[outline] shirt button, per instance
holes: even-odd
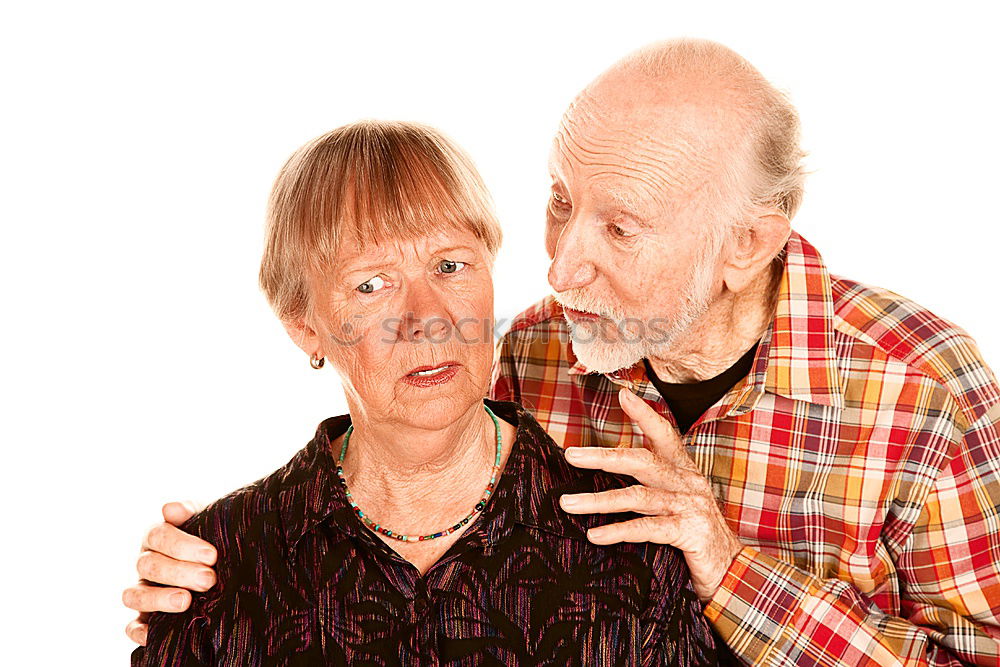
[[[414,599],[414,611],[416,615],[420,616],[424,615],[427,611],[430,605],[428,600],[425,597],[419,596]]]

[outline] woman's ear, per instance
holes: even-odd
[[[314,329],[306,323],[304,317],[292,320],[283,320],[282,323],[287,333],[294,343],[308,355],[311,357],[324,358],[325,352],[322,347],[320,337]]]
[[[752,225],[737,234],[731,239],[725,263],[722,268],[722,277],[728,291],[738,292],[750,285],[781,251],[784,247],[791,232],[790,221],[785,214],[775,209],[765,209],[754,219]]]

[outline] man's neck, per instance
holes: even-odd
[[[724,292],[697,321],[666,348],[649,357],[648,362],[659,379],[669,383],[693,383],[713,378],[728,369],[759,341],[774,318],[782,269],[779,263],[774,263],[744,290],[738,293]]]

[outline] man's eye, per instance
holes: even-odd
[[[629,238],[634,236],[634,234],[630,233],[619,226],[619,225],[611,223],[607,226],[611,234],[619,238]]]
[[[438,271],[445,274],[456,273],[462,270],[466,265],[466,263],[449,260],[442,260],[438,266]]]
[[[363,283],[356,288],[360,293],[370,294],[385,287],[386,283],[384,279],[379,276],[376,276]]]
[[[569,206],[568,200],[557,192],[552,192],[552,198],[556,206],[563,207]]]

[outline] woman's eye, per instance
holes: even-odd
[[[438,272],[447,274],[454,273],[462,270],[466,265],[466,263],[449,260],[442,260],[438,266]]]
[[[384,279],[379,276],[376,276],[363,283],[356,288],[360,293],[370,294],[385,287],[386,284]]]

